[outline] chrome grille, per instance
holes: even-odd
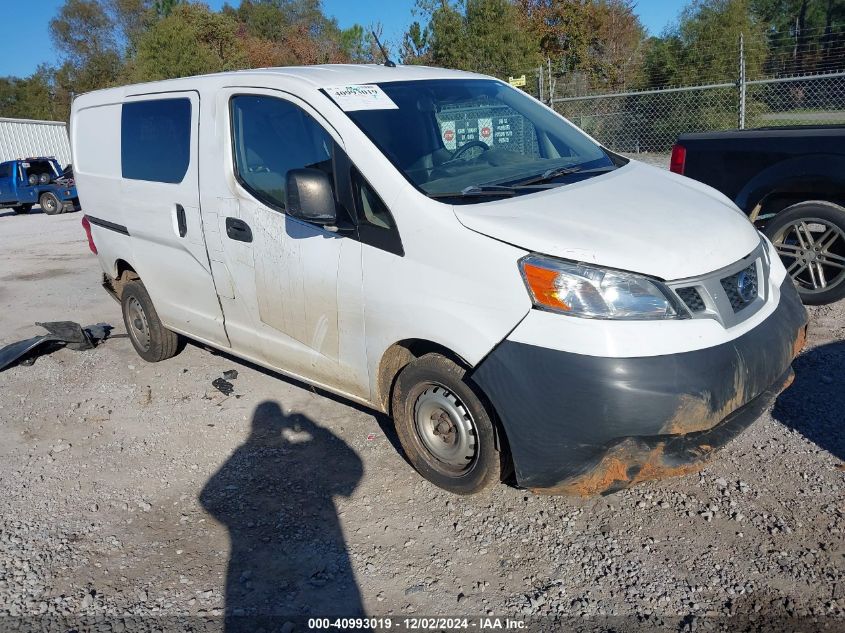
[[[727,295],[734,312],[738,312],[749,305],[758,295],[757,270],[756,263],[752,263],[750,266],[730,276],[721,279],[721,285]]]
[[[744,258],[728,266],[704,275],[667,282],[682,307],[686,308],[687,316],[694,319],[714,319],[726,328],[730,328],[753,316],[768,301],[768,285],[770,262],[770,253],[765,241],[761,241],[760,246]]]
[[[683,287],[676,290],[677,294],[689,309],[693,313],[705,311],[706,306],[697,288],[693,287]]]

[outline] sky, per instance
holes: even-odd
[[[42,63],[57,64],[59,60],[50,40],[48,25],[50,19],[62,4],[64,0],[40,0],[35,11],[30,3],[18,2],[8,2],[8,6],[3,6],[3,35],[0,41],[0,76],[28,76]],[[417,18],[412,13],[416,0],[323,0],[324,11],[337,19],[339,26],[344,29],[356,23],[366,26],[377,21],[383,25],[384,40],[391,45],[392,50],[396,50],[408,25]],[[678,0],[637,0],[635,11],[651,35],[658,35],[666,25],[674,21],[685,2]],[[224,0],[205,0],[211,7],[218,9],[223,5]],[[238,0],[229,0],[229,4],[236,4]]]

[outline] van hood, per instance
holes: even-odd
[[[701,275],[729,265],[747,255],[759,245],[759,235],[747,218],[728,198],[715,190],[694,180],[632,160],[626,165],[611,172],[537,193],[486,203],[453,206],[455,213],[462,224],[471,230],[531,251],[567,259],[635,272],[669,280]]]

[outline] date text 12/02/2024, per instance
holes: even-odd
[[[526,626],[522,620],[489,616],[476,618],[424,617],[417,617],[396,619],[392,618],[309,618],[308,623],[309,630],[328,630],[332,629],[343,630],[367,629],[372,630],[381,629],[385,630],[412,631],[465,630],[523,630]]]

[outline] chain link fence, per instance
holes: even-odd
[[[611,149],[629,153],[667,153],[680,133],[773,126],[845,124],[845,72],[823,74],[674,88],[554,98],[550,101],[556,110]]]

